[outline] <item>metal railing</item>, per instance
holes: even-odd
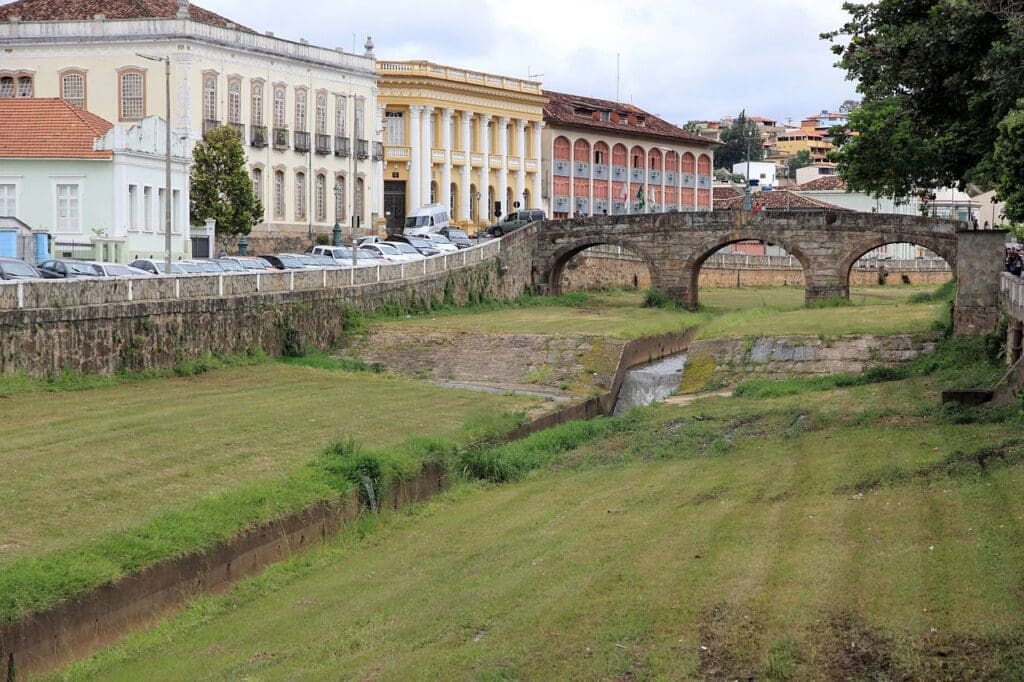
[[[308,152],[310,149],[310,133],[302,131],[294,131],[294,147],[295,151],[304,152]]]
[[[245,124],[237,122],[229,122],[227,125],[231,127],[239,135],[239,139],[244,142],[245,138]]]
[[[369,141],[364,139],[356,139],[356,146],[355,150],[357,159],[367,159],[369,156]]]
[[[335,136],[335,145],[334,152],[336,156],[347,157],[351,155],[351,147],[350,138],[343,136]]]
[[[280,149],[287,149],[289,145],[288,129],[283,127],[275,127],[273,130],[273,147]]]
[[[315,149],[317,154],[331,154],[331,135],[319,133],[316,136],[316,145]]]
[[[267,143],[267,126],[258,125],[260,126],[254,125],[250,127],[250,144],[254,147],[266,147]]]

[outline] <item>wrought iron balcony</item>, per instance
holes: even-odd
[[[273,147],[281,149],[286,149],[289,147],[288,128],[278,127],[273,128]]]
[[[384,159],[384,153],[383,146],[382,142],[373,142],[373,161],[379,161]]]
[[[315,140],[316,145],[315,149],[316,153],[325,155],[331,153],[331,135],[317,133]]]
[[[335,155],[342,157],[348,157],[351,153],[351,149],[350,138],[343,136],[335,136],[335,146],[334,151]]]
[[[298,131],[294,131],[294,150],[300,152],[308,152],[310,149],[310,135],[308,132]]]
[[[202,131],[204,136],[210,131],[220,126],[220,120],[204,119],[202,127]]]
[[[356,158],[362,160],[369,158],[369,141],[364,139],[356,139]]]
[[[236,122],[227,123],[231,128],[235,130],[241,140],[244,141],[245,137],[245,124],[240,123]]]
[[[254,125],[250,127],[250,144],[254,147],[266,147],[267,143],[267,127],[260,125]]]

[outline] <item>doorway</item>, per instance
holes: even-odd
[[[388,233],[400,233],[403,227],[406,213],[406,183],[402,181],[384,181],[384,208],[387,219],[387,227]]]

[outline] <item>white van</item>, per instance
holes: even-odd
[[[449,226],[449,217],[447,209],[443,204],[430,204],[413,210],[405,217],[403,234],[413,236],[420,236],[437,232]]]

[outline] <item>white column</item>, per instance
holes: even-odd
[[[471,211],[471,197],[470,193],[471,179],[472,126],[472,120],[473,114],[464,110],[461,114],[461,149],[465,155],[465,162],[461,169],[461,191],[459,197],[459,221],[468,221],[472,220]]]
[[[532,199],[535,205],[531,208],[541,208],[543,203],[542,196],[543,177],[542,154],[541,146],[542,144],[542,131],[545,124],[542,120],[534,123],[533,128],[533,143],[534,157],[537,163],[537,171],[534,173]]]
[[[384,161],[382,157],[381,159],[374,162],[374,201],[375,211],[380,219],[385,217],[383,199],[383,193]],[[377,117],[376,119],[377,123],[374,133],[374,142],[383,143],[383,137],[385,110],[385,105],[379,102],[376,106]]]
[[[519,118],[516,122],[516,147],[519,158],[519,169],[516,176],[516,187],[514,200],[519,201],[523,209],[530,208],[525,205],[524,194],[525,190],[526,172],[525,168],[527,156],[525,142],[526,144],[525,130],[527,125],[527,121]]]
[[[569,168],[570,172],[569,177],[569,217],[574,218],[577,210],[575,202],[575,140],[570,138],[570,161]]]
[[[441,195],[441,203],[447,207],[450,215],[454,212],[455,207],[450,205],[452,164],[452,145],[451,126],[454,109],[445,107],[442,111],[441,126],[442,147],[444,151],[444,160],[442,166],[441,185],[440,189]]]
[[[479,114],[481,151],[483,158],[483,165],[480,171],[480,214],[481,221],[485,224],[489,224],[491,209],[490,205],[491,199],[489,189],[489,166],[490,144],[490,123],[492,118],[491,114]]]
[[[420,180],[422,147],[421,138],[421,117],[422,107],[418,105],[409,105],[409,137],[410,153],[407,210],[418,208],[423,205],[422,201]]]
[[[429,203],[432,178],[432,150],[434,146],[433,133],[433,113],[434,107],[428,105],[423,107],[423,115],[421,119],[422,125],[422,141],[423,153],[421,157],[422,162],[421,171],[421,194],[424,204]]]
[[[511,207],[507,205],[508,187],[508,127],[510,120],[507,116],[503,116],[498,118],[498,153],[501,157],[501,164],[498,174],[498,180],[496,189],[497,195],[496,200],[502,202],[502,207],[503,215],[507,215],[510,211]]]

